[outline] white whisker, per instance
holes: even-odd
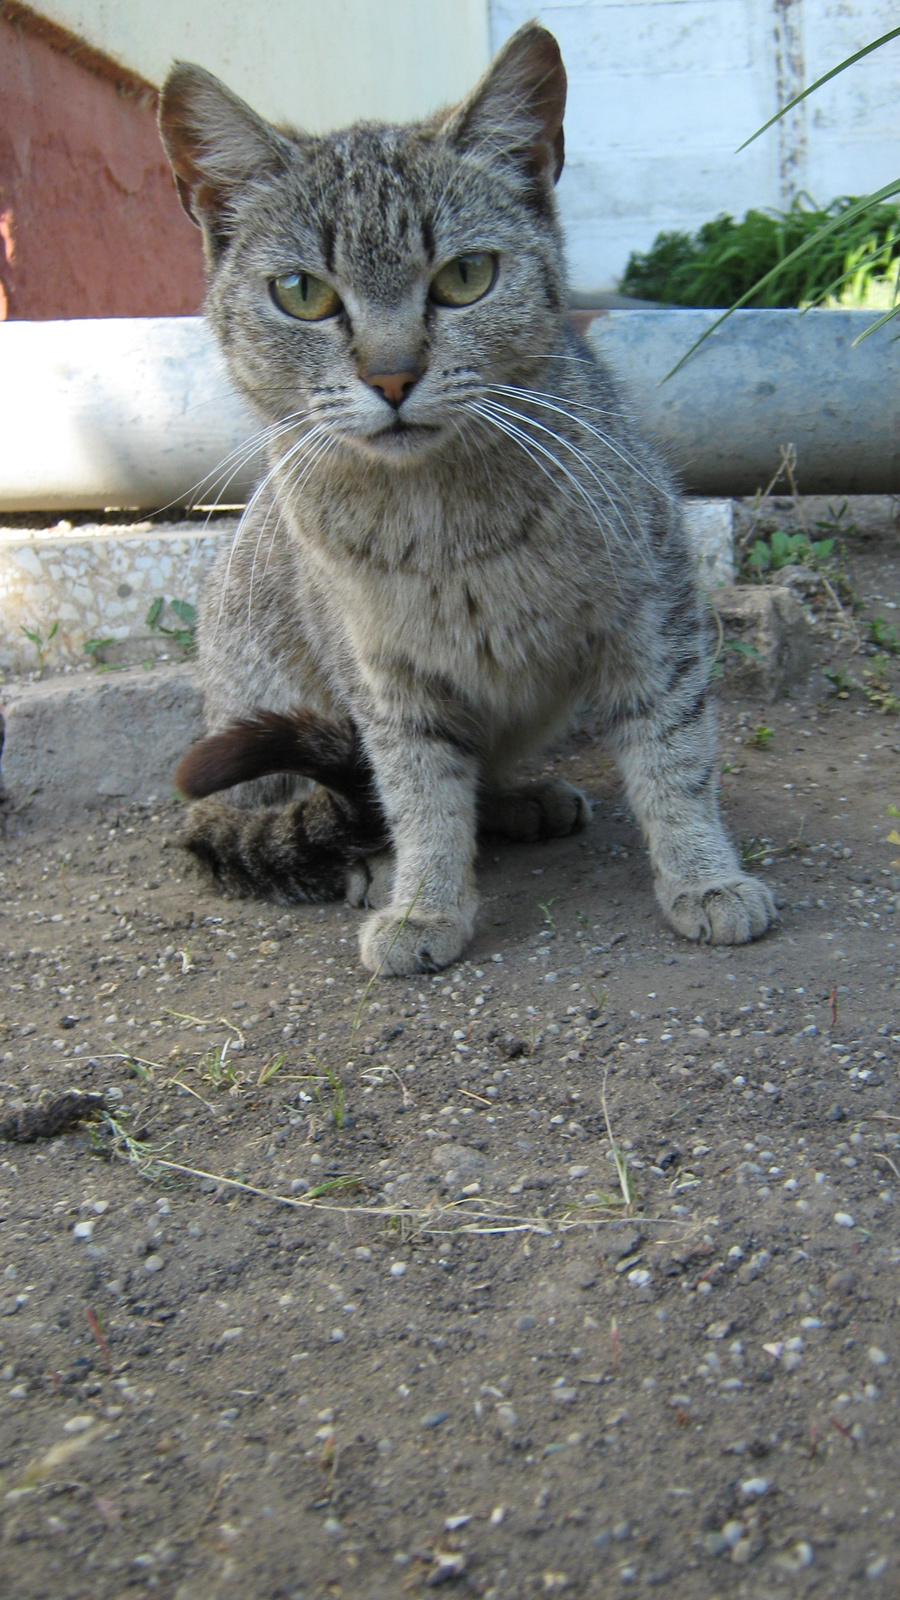
[[[598,485],[619,522],[623,532],[647,566],[646,556],[634,531],[623,515],[617,495],[624,499],[635,517],[640,522],[640,514],[628,495],[602,469],[569,440],[532,417],[526,416],[510,407],[498,406],[497,402],[486,400],[485,404],[497,408],[508,417],[513,416],[521,423],[526,423],[546,434],[569,451],[588,472]],[[612,494],[606,484],[610,481],[614,482],[617,494]]]

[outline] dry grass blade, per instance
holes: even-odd
[[[627,1211],[631,1206],[634,1198],[629,1178],[626,1157],[622,1154],[617,1145],[612,1130],[607,1103],[606,1088],[608,1073],[608,1068],[604,1073],[601,1091],[601,1102],[604,1118],[622,1198],[621,1203]]]
[[[351,1041],[359,1026],[363,1010],[373,986],[383,970],[388,958],[397,942],[417,902],[424,883],[424,877],[419,882],[412,900],[403,915],[378,967],[369,980],[364,990],[352,1022],[350,1032]]]

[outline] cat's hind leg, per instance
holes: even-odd
[[[627,796],[648,843],[658,901],[669,923],[686,938],[724,944],[740,944],[763,935],[776,917],[774,898],[766,884],[744,873],[719,816],[716,787],[714,718],[707,700],[706,664],[698,660],[693,672],[678,674],[676,691],[655,702],[637,697],[614,718],[609,734],[625,781]]]
[[[487,787],[478,795],[478,833],[519,842],[527,842],[567,836],[585,827],[592,818],[591,804],[581,791],[561,779],[550,778],[533,783],[509,788]]]

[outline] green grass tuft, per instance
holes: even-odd
[[[880,204],[840,225],[840,217],[858,202],[847,196],[819,209],[807,196],[799,196],[788,212],[750,210],[740,222],[725,214],[703,225],[694,236],[684,232],[661,232],[648,252],[631,254],[620,285],[621,292],[638,298],[691,307],[728,308],[827,223],[838,221],[836,227],[745,302],[756,307],[802,307],[822,304],[889,309],[900,299],[900,206]]]

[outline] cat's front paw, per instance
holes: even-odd
[[[776,918],[775,901],[767,885],[759,880],[741,874],[727,879],[688,884],[666,877],[659,879],[656,886],[658,900],[669,923],[688,939],[719,944],[741,944],[761,937]]]
[[[345,893],[348,904],[354,907],[375,909],[389,904],[392,892],[395,864],[395,857],[392,851],[386,850],[374,855],[358,859],[347,868],[345,879]]]
[[[584,827],[590,822],[592,814],[590,803],[582,792],[563,780],[550,779],[508,790],[487,791],[479,800],[479,831],[521,842],[568,836]]]
[[[403,908],[388,907],[369,917],[361,930],[360,947],[363,963],[371,971],[385,975],[406,976],[424,972],[435,972],[447,966],[459,957],[472,935],[472,919],[459,913],[417,912],[408,915]]]

